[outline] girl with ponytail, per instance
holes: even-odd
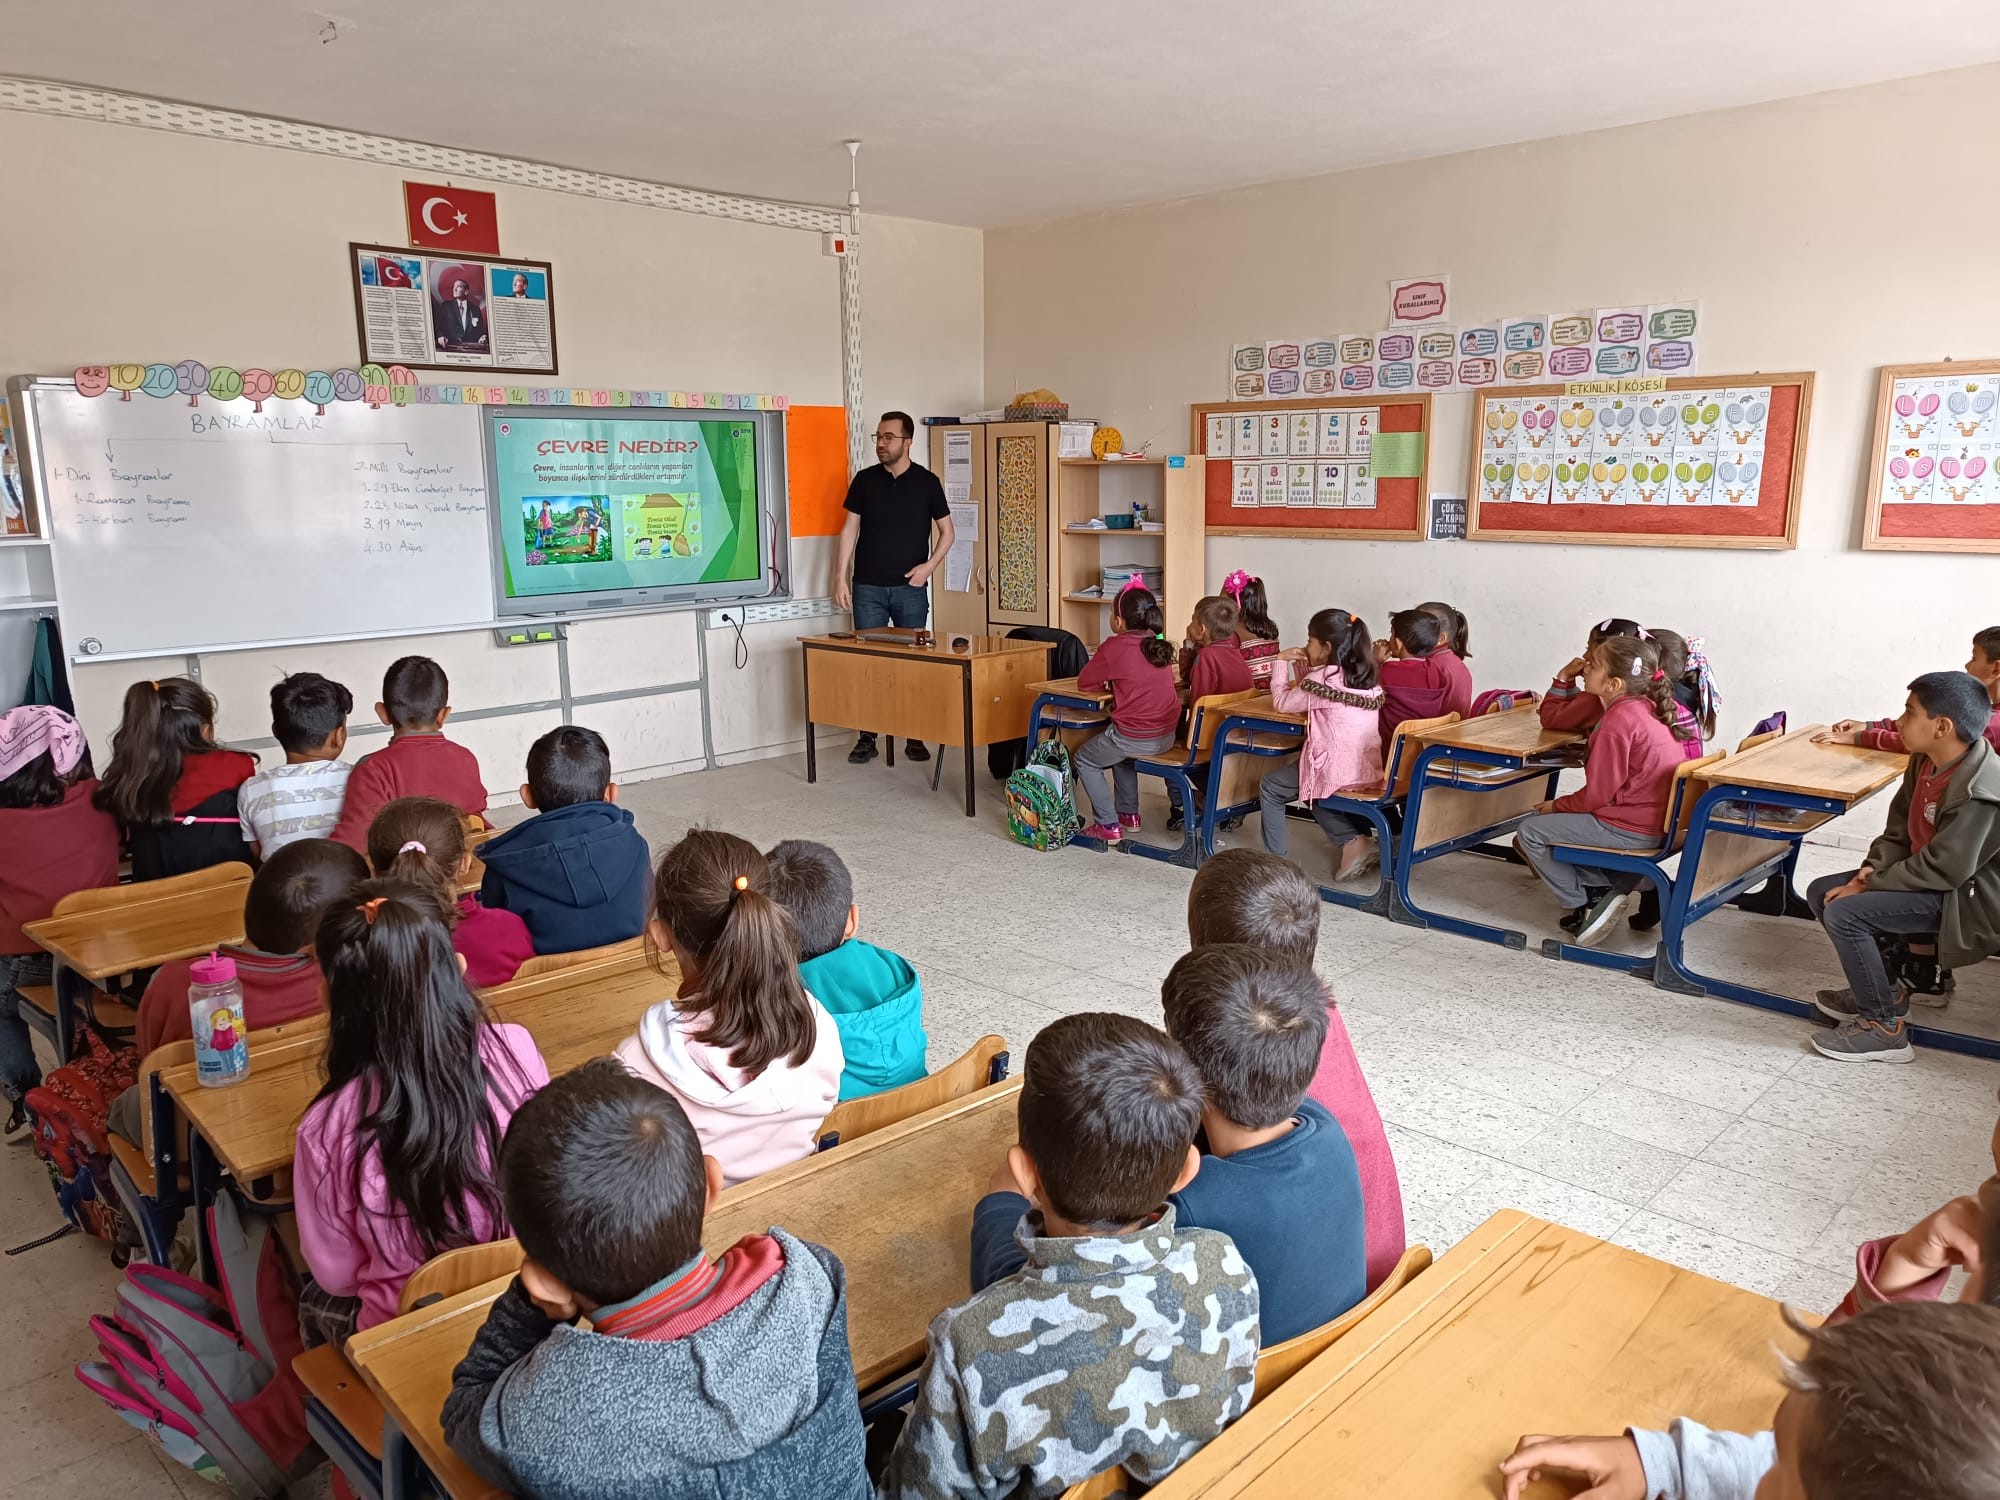
[[[215,699],[195,681],[179,677],[133,683],[125,694],[120,723],[113,736],[111,760],[95,793],[95,805],[116,818],[130,845],[134,881],[152,880],[246,858],[246,846],[237,803],[239,787],[257,770],[253,756],[214,745]]]
[[[1268,684],[1280,649],[1280,634],[1269,613],[1267,590],[1263,580],[1239,569],[1230,573],[1223,583],[1223,593],[1237,605],[1239,618],[1235,633],[1243,658],[1250,667],[1254,685],[1261,688]]]
[[[548,1082],[548,1069],[526,1029],[492,1021],[464,979],[432,891],[404,881],[376,879],[359,883],[320,918],[313,945],[325,982],[328,1017],[323,1086],[299,1124],[293,1170],[298,1229],[310,1280],[301,1292],[301,1322],[309,1343],[334,1342],[394,1316],[403,1284],[414,1270],[442,1251],[502,1238],[509,1232],[494,1174],[500,1141],[515,1108]]]
[[[366,854],[375,875],[407,882],[432,894],[450,931],[453,949],[464,962],[465,980],[477,989],[510,981],[535,951],[525,921],[513,911],[484,908],[474,894],[459,895],[459,887],[472,868],[473,856],[467,844],[463,815],[455,805],[433,797],[404,797],[385,803],[369,825]]]
[[[1280,656],[1270,684],[1275,708],[1307,716],[1305,747],[1297,763],[1272,770],[1262,780],[1259,799],[1265,849],[1283,857],[1287,852],[1286,806],[1301,796],[1335,850],[1335,880],[1359,879],[1374,867],[1377,853],[1365,819],[1321,806],[1321,801],[1344,788],[1381,783],[1384,772],[1379,717],[1385,701],[1368,624],[1344,609],[1330,608],[1317,611],[1308,624],[1308,645]]]
[[[1557,862],[1550,851],[1557,845],[1646,850],[1659,847],[1676,768],[1684,757],[1683,735],[1700,744],[1685,714],[1674,701],[1654,644],[1632,635],[1607,635],[1588,649],[1582,687],[1600,706],[1602,716],[1590,738],[1583,788],[1543,804],[1519,827],[1514,846],[1561,902],[1566,914],[1559,925],[1585,946],[1596,946],[1622,909],[1627,891],[1610,872]]]
[[[1082,836],[1117,844],[1125,832],[1141,828],[1135,758],[1156,755],[1173,745],[1181,708],[1173,667],[1178,652],[1166,636],[1164,614],[1154,595],[1139,584],[1136,574],[1118,595],[1113,607],[1112,630],[1077,679],[1084,692],[1111,692],[1110,728],[1080,746],[1073,761],[1091,819]]]
[[[704,1153],[717,1159],[729,1183],[739,1182],[810,1154],[821,1122],[838,1098],[844,1056],[834,1020],[803,986],[798,972],[798,943],[791,916],[771,894],[766,858],[747,840],[719,831],[695,829],[661,857],[655,876],[648,946],[671,953],[679,966],[679,995],[652,1007],[615,1054],[631,1073],[675,1095],[698,1133]]]

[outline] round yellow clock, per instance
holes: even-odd
[[[1093,434],[1091,449],[1094,457],[1101,460],[1108,456],[1123,451],[1123,435],[1117,428],[1109,426],[1099,426]]]

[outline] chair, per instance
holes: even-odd
[[[824,1151],[900,1122],[924,1111],[966,1096],[1008,1078],[1010,1058],[1004,1038],[990,1033],[977,1041],[961,1056],[931,1075],[892,1090],[839,1102],[823,1121],[818,1139],[818,1149]]]
[[[1781,738],[1785,732],[1783,728],[1774,728],[1746,736],[1738,745],[1735,753],[1741,754],[1765,743]]]
[[[1208,777],[1196,774],[1208,767],[1219,730],[1235,708],[1267,698],[1262,690],[1252,689],[1239,692],[1204,696],[1191,705],[1186,738],[1155,756],[1134,758],[1133,765],[1139,774],[1160,777],[1170,787],[1178,787],[1183,807],[1184,831],[1180,845],[1171,848],[1133,839],[1123,840],[1118,847],[1139,855],[1194,869],[1202,862],[1201,817],[1195,810],[1197,780],[1205,784]],[[1093,809],[1100,816],[1105,810]]]
[[[635,937],[621,942],[567,953],[534,956],[523,963],[514,976],[515,981],[588,965],[616,962],[627,958],[643,956],[644,937]]]
[[[1386,911],[1392,887],[1392,864],[1396,832],[1390,821],[1391,810],[1399,809],[1409,793],[1422,735],[1461,722],[1457,713],[1430,718],[1404,721],[1396,726],[1386,751],[1384,781],[1378,784],[1343,788],[1321,802],[1328,808],[1361,816],[1372,825],[1382,866],[1376,890],[1368,894],[1321,885],[1322,899],[1330,903],[1365,910]]]
[[[468,1246],[440,1253],[418,1268],[406,1281],[397,1303],[399,1316],[429,1303],[449,1297],[518,1271],[524,1256],[518,1241],[510,1237],[493,1243]]]
[[[1257,1360],[1253,1406],[1304,1366],[1353,1329],[1432,1263],[1432,1252],[1424,1245],[1410,1246],[1380,1284],[1364,1300],[1324,1325],[1261,1351]]]

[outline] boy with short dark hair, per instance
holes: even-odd
[[[1381,739],[1386,748],[1397,726],[1407,720],[1437,717],[1454,710],[1453,697],[1457,680],[1438,653],[1446,647],[1444,628],[1436,615],[1420,608],[1396,611],[1389,617],[1390,638],[1375,645],[1384,702],[1379,717]],[[1470,712],[1469,696],[1458,712]]]
[[[272,733],[285,753],[285,764],[254,772],[238,791],[238,808],[243,837],[257,858],[268,858],[294,840],[327,837],[339,821],[351,767],[340,758],[347,741],[347,720],[354,704],[349,689],[313,671],[289,675],[271,688]]]
[[[396,660],[385,673],[382,700],[375,705],[376,717],[393,731],[389,745],[361,758],[350,773],[340,817],[330,836],[364,853],[368,828],[384,804],[402,797],[424,796],[446,801],[469,815],[484,815],[489,800],[475,755],[443,735],[443,727],[451,712],[448,680],[442,668],[428,657],[408,656]]]
[[[779,1230],[747,1236],[714,1261],[702,1249],[702,1224],[724,1181],[673,1095],[631,1076],[613,1059],[597,1059],[553,1081],[515,1112],[502,1145],[497,1175],[505,1209],[525,1256],[519,1276],[497,1300],[455,1375],[441,1418],[448,1443],[482,1478],[510,1493],[552,1500],[733,1495],[861,1500],[870,1494],[847,1334],[844,1269],[833,1253]]]
[[[572,952],[628,940],[645,930],[650,889],[650,852],[629,811],[617,806],[608,745],[594,730],[566,724],[543,735],[530,749],[521,799],[537,815],[491,839],[478,852],[486,867],[479,898],[485,907],[514,911],[526,924],[537,955]]]
[[[1246,944],[1281,956],[1310,972],[1316,955],[1322,901],[1317,886],[1292,862],[1262,850],[1231,849],[1218,852],[1195,874],[1188,897],[1188,938],[1196,950],[1214,944]],[[1394,1268],[1406,1249],[1406,1227],[1398,1173],[1381,1115],[1363,1074],[1339,1008],[1322,985],[1321,993],[1328,1017],[1325,1038],[1307,1095],[1334,1116],[1354,1152],[1365,1209],[1367,1287],[1372,1291]]]
[[[845,1100],[901,1086],[925,1077],[927,1040],[923,1027],[921,981],[903,957],[855,938],[858,922],[851,875],[837,853],[824,843],[786,839],[767,852],[767,894],[790,913],[798,937],[801,983],[835,1019],[845,1059],[838,1097]]]
[[[1201,1079],[1180,1049],[1158,1030],[1130,1017],[1085,1012],[1055,1020],[1028,1045],[1019,1104],[1019,1140],[973,1215],[973,1297],[934,1320],[918,1392],[879,1489],[885,1500],[1057,1493],[1119,1464],[1145,1484],[1159,1481],[1248,1408],[1259,1342],[1258,1285],[1230,1239],[1211,1230],[1180,1228],[1168,1196],[1191,1181],[1199,1163],[1193,1143],[1201,1112]]]
[[[1912,757],[1881,834],[1858,870],[1822,877],[1810,886],[1807,900],[1828,931],[1848,982],[1846,989],[1819,991],[1814,1005],[1835,1027],[1812,1035],[1814,1049],[1835,1061],[1912,1061],[1908,1020],[1908,986],[1892,987],[1879,942],[1883,936],[1936,937],[1938,965],[1958,969],[2000,951],[2000,757],[1984,737],[1993,709],[1985,684],[1966,672],[1925,673],[1910,683],[1908,700],[1896,727]]]
[[[1181,1045],[1203,1079],[1204,1152],[1199,1175],[1170,1198],[1182,1225],[1220,1230],[1234,1240],[1259,1284],[1261,1338],[1266,1347],[1311,1331],[1358,1304],[1366,1294],[1365,1215],[1355,1153],[1327,1109],[1307,1097],[1327,1031],[1329,1008],[1315,975],[1278,954],[1239,944],[1196,948],[1173,965],[1162,989],[1166,1033]]]

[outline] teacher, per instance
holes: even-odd
[[[908,413],[893,410],[880,416],[873,438],[878,463],[855,474],[846,497],[833,597],[837,607],[850,610],[857,631],[888,626],[915,629],[925,626],[929,612],[928,582],[954,543],[955,531],[942,485],[932,472],[911,462],[910,451],[915,425]],[[876,734],[862,731],[847,759],[861,765],[877,757]],[[912,761],[929,760],[929,750],[918,741],[907,741],[904,753]]]

